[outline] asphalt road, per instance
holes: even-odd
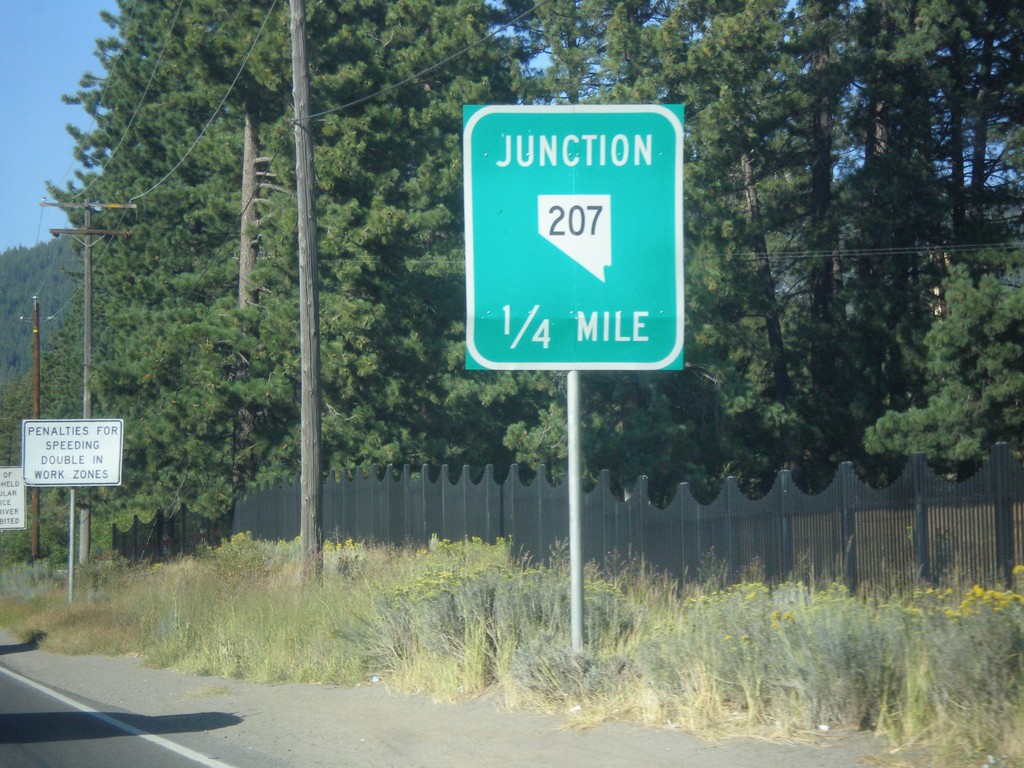
[[[601,768],[840,768],[885,764],[886,743],[869,733],[814,731],[789,744],[747,739],[708,741],[669,725],[656,727],[611,723],[583,730],[570,728],[564,716],[508,711],[495,694],[458,704],[436,704],[423,697],[391,694],[384,683],[351,688],[297,684],[263,685],[145,668],[140,658],[55,655],[18,643],[0,628],[0,768],[95,768],[185,766],[248,768],[530,768],[571,765]],[[59,699],[39,689],[51,688]]]
[[[177,768],[197,765],[209,768],[226,768],[227,764],[181,746],[165,737],[175,734],[203,731],[238,724],[238,717],[215,712],[153,717],[99,709],[0,667],[0,768],[91,768],[101,766],[105,768]]]

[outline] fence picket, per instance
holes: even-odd
[[[650,502],[646,477],[641,476],[626,500],[613,496],[610,472],[602,471],[594,488],[584,497],[584,557],[602,564],[621,557],[642,557],[647,566],[685,578],[707,578],[700,568],[723,561],[733,579],[756,560],[769,580],[778,581],[796,576],[843,580],[852,590],[862,583],[884,581],[889,585],[915,579],[929,581],[957,574],[982,582],[1012,584],[1014,566],[1024,558],[1024,467],[1012,458],[1007,444],[997,444],[977,476],[956,485],[933,474],[921,453],[911,456],[906,470],[892,486],[875,490],[859,479],[850,463],[841,464],[832,485],[816,496],[797,489],[788,470],[780,471],[769,494],[755,501],[742,495],[735,478],[728,478],[718,498],[708,505],[698,503],[685,482],[668,505],[661,509]],[[404,544],[426,544],[433,535],[454,539],[511,537],[518,551],[543,561],[568,532],[568,488],[550,483],[543,465],[527,484],[514,464],[501,484],[489,464],[476,484],[467,465],[453,484],[446,465],[432,481],[430,467],[423,465],[416,476],[407,464],[398,476],[390,465],[381,474],[376,467],[330,475],[324,487],[324,526],[327,537]],[[158,516],[148,525],[135,518],[129,531],[112,528],[112,548],[132,561],[192,552],[199,543],[216,544],[221,532],[208,521],[198,521],[182,507],[171,517]],[[232,530],[268,539],[292,539],[298,534],[299,500],[297,481],[289,479],[253,489],[234,504]]]

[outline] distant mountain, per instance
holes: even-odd
[[[79,283],[80,263],[73,249],[73,242],[67,237],[29,247],[16,247],[0,253],[0,389],[9,380],[25,374],[32,370],[32,318],[33,296],[37,296],[40,303],[40,343],[44,350],[47,337],[63,322],[71,298]]]

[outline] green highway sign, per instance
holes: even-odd
[[[467,367],[478,369],[535,370],[609,369],[630,370],[679,369],[683,364],[683,107],[679,105],[578,105],[570,106],[468,106],[464,108],[464,156],[467,304]]]

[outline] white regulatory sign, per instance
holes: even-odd
[[[26,420],[22,422],[22,458],[25,485],[32,486],[78,487],[83,486],[116,486],[121,484],[121,474],[123,439],[123,419],[89,420]]]
[[[0,467],[0,530],[20,530],[26,528],[26,512],[24,484],[21,467]]]

